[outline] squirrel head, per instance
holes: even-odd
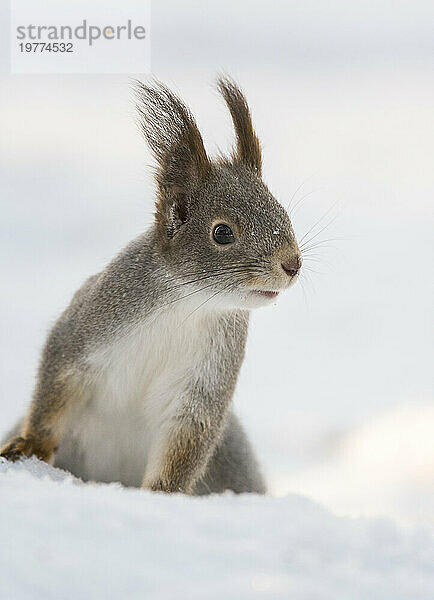
[[[158,191],[155,216],[155,224],[161,251],[174,278],[200,292],[211,305],[247,309],[270,303],[280,292],[296,281],[301,267],[301,256],[288,214],[270,192],[261,178],[262,162],[260,143],[253,128],[250,112],[244,95],[234,81],[226,77],[220,77],[217,86],[230,111],[236,135],[236,144],[231,157],[210,160],[206,153],[202,138],[192,115],[183,102],[165,86],[157,81],[149,86],[138,81],[135,88],[140,126],[157,163],[156,180]]]

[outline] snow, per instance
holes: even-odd
[[[323,599],[431,599],[434,594],[434,537],[426,530],[403,530],[389,520],[336,517],[303,496],[291,495],[281,498],[229,494],[204,498],[159,494],[124,488],[116,484],[84,484],[70,475],[32,458],[16,464],[0,461],[1,544],[0,549],[0,598],[10,600],[24,600],[36,598],[68,600],[126,598],[130,600],[147,598],[218,599],[270,598]]]
[[[348,430],[329,432],[311,420],[304,422],[300,415],[294,417],[292,426],[289,420],[280,424],[273,439],[280,440],[281,452],[276,454],[268,474],[273,494],[284,495],[290,491],[307,495],[332,509],[334,513],[356,516],[360,515],[369,516],[386,515],[404,524],[434,524],[434,406],[429,403],[412,405],[404,404],[387,411],[380,411],[372,418]],[[299,463],[290,469],[286,468],[276,457],[292,457],[293,463]]]

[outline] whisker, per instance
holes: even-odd
[[[289,213],[290,218],[292,218],[293,214],[303,201],[304,200],[315,192],[317,190],[312,190],[301,197],[294,205],[291,209]]]
[[[251,261],[249,262],[245,262],[233,263],[226,265],[222,267],[201,269],[196,269],[189,271],[184,271],[182,276],[190,276],[194,277],[209,274],[221,272],[226,271],[233,268],[261,267],[264,265],[258,261]]]
[[[322,275],[320,274],[324,274],[322,272],[311,268],[310,266],[306,265],[305,268],[305,272],[308,271],[306,272]]]
[[[182,274],[185,276],[195,277],[204,274],[211,273],[215,273],[219,271],[223,271],[230,268],[246,267],[249,266],[255,267],[263,266],[263,262],[255,259],[245,260],[241,262],[230,263],[224,267],[212,268],[203,269],[199,270],[196,267],[194,270],[186,271]],[[168,275],[167,266],[161,266],[153,270],[153,274],[157,274],[162,272]]]
[[[314,224],[303,236],[299,241],[299,246],[303,241],[322,220],[334,209],[339,202],[340,201],[336,201]]]
[[[224,287],[223,289],[219,290],[206,299],[197,306],[193,311],[188,314],[186,318],[182,321],[181,325],[190,317],[208,302],[218,295],[219,294],[227,290],[232,285],[232,281],[231,283]]]
[[[320,263],[323,261],[319,258],[318,258],[307,256],[303,256],[303,264],[307,261]]]
[[[306,290],[304,286],[304,282],[303,278],[300,278],[299,280],[303,296],[305,304],[305,305],[308,309],[308,301],[306,293]]]
[[[333,247],[329,245],[328,244],[327,246],[328,242],[340,241],[344,239],[346,239],[338,237],[333,237],[335,238],[327,238],[323,240],[320,240],[310,246],[306,247],[303,247],[301,250],[302,253],[321,247]]]
[[[183,273],[186,275],[194,275],[209,272],[217,271],[222,270],[233,267],[252,266],[258,266],[263,264],[263,262],[255,259],[249,259],[251,260],[246,260],[239,262],[235,262],[221,267],[213,268],[209,268],[198,270],[196,269],[192,271]]]
[[[215,282],[214,281],[209,284],[191,292],[180,297],[174,299],[166,303],[163,307],[164,308],[177,302],[201,292],[214,286]],[[227,273],[229,274],[242,274],[247,272],[251,273],[251,269],[241,269],[238,271],[231,271]]]
[[[335,215],[331,220],[318,231],[302,244],[298,247],[302,248],[318,237],[318,235],[319,235],[332,224],[337,220],[338,215]]]
[[[308,181],[314,177],[315,173],[314,173],[303,180],[296,189],[291,196],[289,201],[286,206],[286,210],[289,211],[292,202],[298,192]]]
[[[223,271],[233,268],[256,267],[263,266],[263,264],[258,261],[253,262],[247,262],[233,263],[222,267],[201,269],[202,270],[196,270],[184,273],[182,274],[192,276],[210,273],[216,272]]]
[[[227,274],[234,274],[248,272],[255,273],[255,274],[263,272],[265,270],[258,268],[253,268],[249,266],[247,267],[233,268],[229,268],[215,271],[188,281],[181,282],[176,285],[170,287],[169,290],[177,289],[183,286],[193,284],[203,280],[216,277]]]
[[[207,285],[182,296],[174,299],[170,301],[163,305],[163,308],[167,308],[166,307],[171,305],[184,299],[199,293],[213,286],[215,284],[213,283]]]
[[[313,253],[309,251],[305,251],[303,252],[302,253],[303,259],[306,258],[314,257],[318,258],[322,258],[322,255],[317,253]]]

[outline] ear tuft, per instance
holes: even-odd
[[[234,80],[228,77],[220,77],[217,82],[217,88],[222,95],[230,111],[234,126],[237,139],[237,149],[233,159],[243,163],[260,175],[262,170],[262,160],[260,144],[253,128],[250,112],[245,96]]]
[[[190,111],[179,98],[160,82],[154,80],[150,86],[136,80],[134,90],[140,127],[157,162],[156,178],[159,190],[156,215],[157,223],[164,226],[169,234],[173,233],[175,225],[173,215],[182,215],[182,220],[187,219],[188,205],[188,193],[192,186],[205,179],[210,169],[210,163],[206,153],[201,135]]]

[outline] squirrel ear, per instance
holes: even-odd
[[[255,171],[259,175],[261,174],[262,164],[261,150],[259,141],[254,131],[248,105],[245,96],[235,82],[235,81],[228,77],[220,77],[217,82],[217,88],[222,95],[230,111],[234,126],[237,139],[237,148],[234,156],[234,160],[245,164]]]
[[[156,179],[159,191],[156,207],[156,221],[172,236],[176,228],[188,218],[188,192],[194,184],[206,178],[210,168],[210,163],[206,153],[201,135],[190,111],[181,100],[160,82],[154,81],[152,85],[146,85],[136,80],[134,89],[140,126],[147,142],[157,161]]]

